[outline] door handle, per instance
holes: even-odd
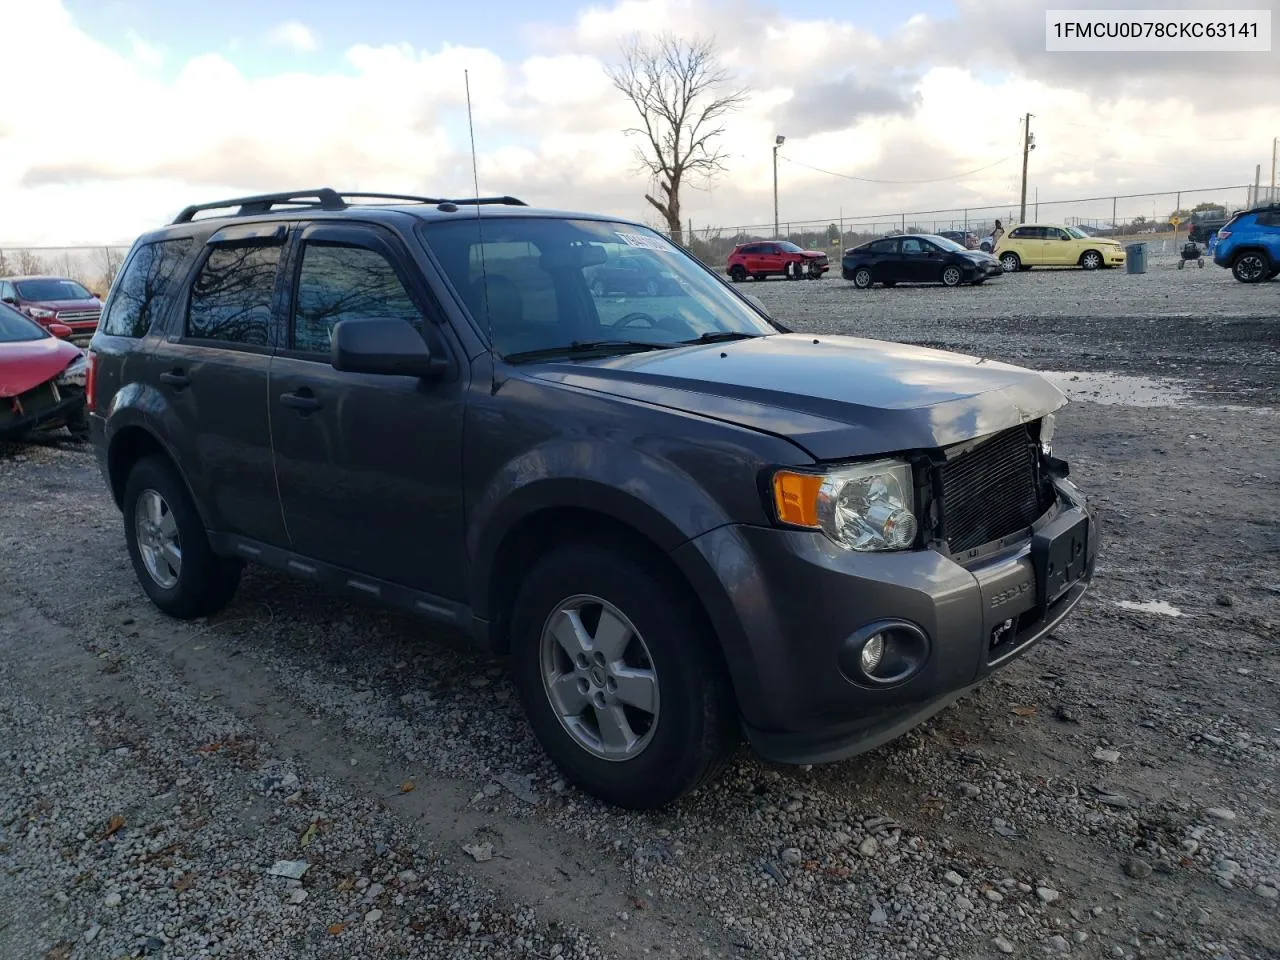
[[[321,408],[322,402],[309,391],[303,388],[306,392],[285,393],[280,395],[280,401],[287,406],[292,407],[303,412],[311,412]]]
[[[162,372],[159,376],[160,381],[180,389],[184,388],[190,384],[190,379],[182,371],[180,367],[173,370]]]

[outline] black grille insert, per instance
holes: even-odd
[[[1044,510],[1037,478],[1036,442],[1030,429],[1025,424],[999,433],[939,468],[940,513],[944,534],[953,553],[965,551],[1012,534],[1031,525]]]

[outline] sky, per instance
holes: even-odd
[[[643,196],[653,186],[635,162],[634,111],[604,73],[629,37],[662,31],[715,40],[723,64],[750,94],[721,139],[728,170],[714,181],[686,185],[682,208],[696,229],[768,224],[772,219],[774,135],[786,135],[778,165],[779,213],[783,221],[833,221],[886,213],[1016,203],[1020,184],[1022,116],[1029,111],[1036,144],[1029,167],[1029,193],[1046,200],[1251,183],[1258,163],[1269,181],[1272,140],[1279,131],[1280,48],[1260,54],[1090,54],[1045,52],[1044,9],[1108,5],[1074,0],[915,0],[809,5],[761,0],[544,0],[539,5],[491,0],[483,5],[401,0],[181,0],[0,0],[6,43],[0,110],[0,246],[128,242],[191,203],[264,191],[319,187],[454,196],[502,192],[537,206],[605,212],[658,224]],[[469,75],[475,130],[474,170],[465,107],[464,70]],[[1209,7],[1179,0],[1126,0],[1123,7]],[[1276,0],[1232,0],[1232,8],[1275,8]]]

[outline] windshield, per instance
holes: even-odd
[[[620,352],[636,347],[660,348],[714,336],[773,334],[779,331],[680,248],[649,228],[616,222],[523,217],[472,217],[422,223],[420,233],[481,327],[489,329],[495,350],[504,357],[612,341],[598,350]]]
[[[84,287],[75,281],[67,279],[40,279],[19,281],[14,284],[20,298],[25,301],[55,301],[91,299],[93,295]]]
[[[0,305],[0,343],[8,343],[34,341],[46,338],[50,336],[44,329],[17,311],[9,307]]]
[[[1088,239],[1090,235],[1074,226],[1066,226],[1065,228],[1071,236],[1077,239]]]
[[[790,241],[782,241],[777,243],[778,248],[782,251],[792,253],[803,252],[803,248]]]
[[[941,235],[927,235],[926,239],[946,251],[953,252],[957,251],[962,252],[967,252],[967,248],[963,245],[958,243],[953,240]]]

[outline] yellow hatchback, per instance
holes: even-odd
[[[1125,261],[1125,252],[1120,243],[1114,240],[1092,237],[1075,227],[1059,224],[1021,224],[1010,228],[997,244],[994,253],[1006,273],[1027,270],[1034,266],[1078,266],[1087,270],[1123,265]]]

